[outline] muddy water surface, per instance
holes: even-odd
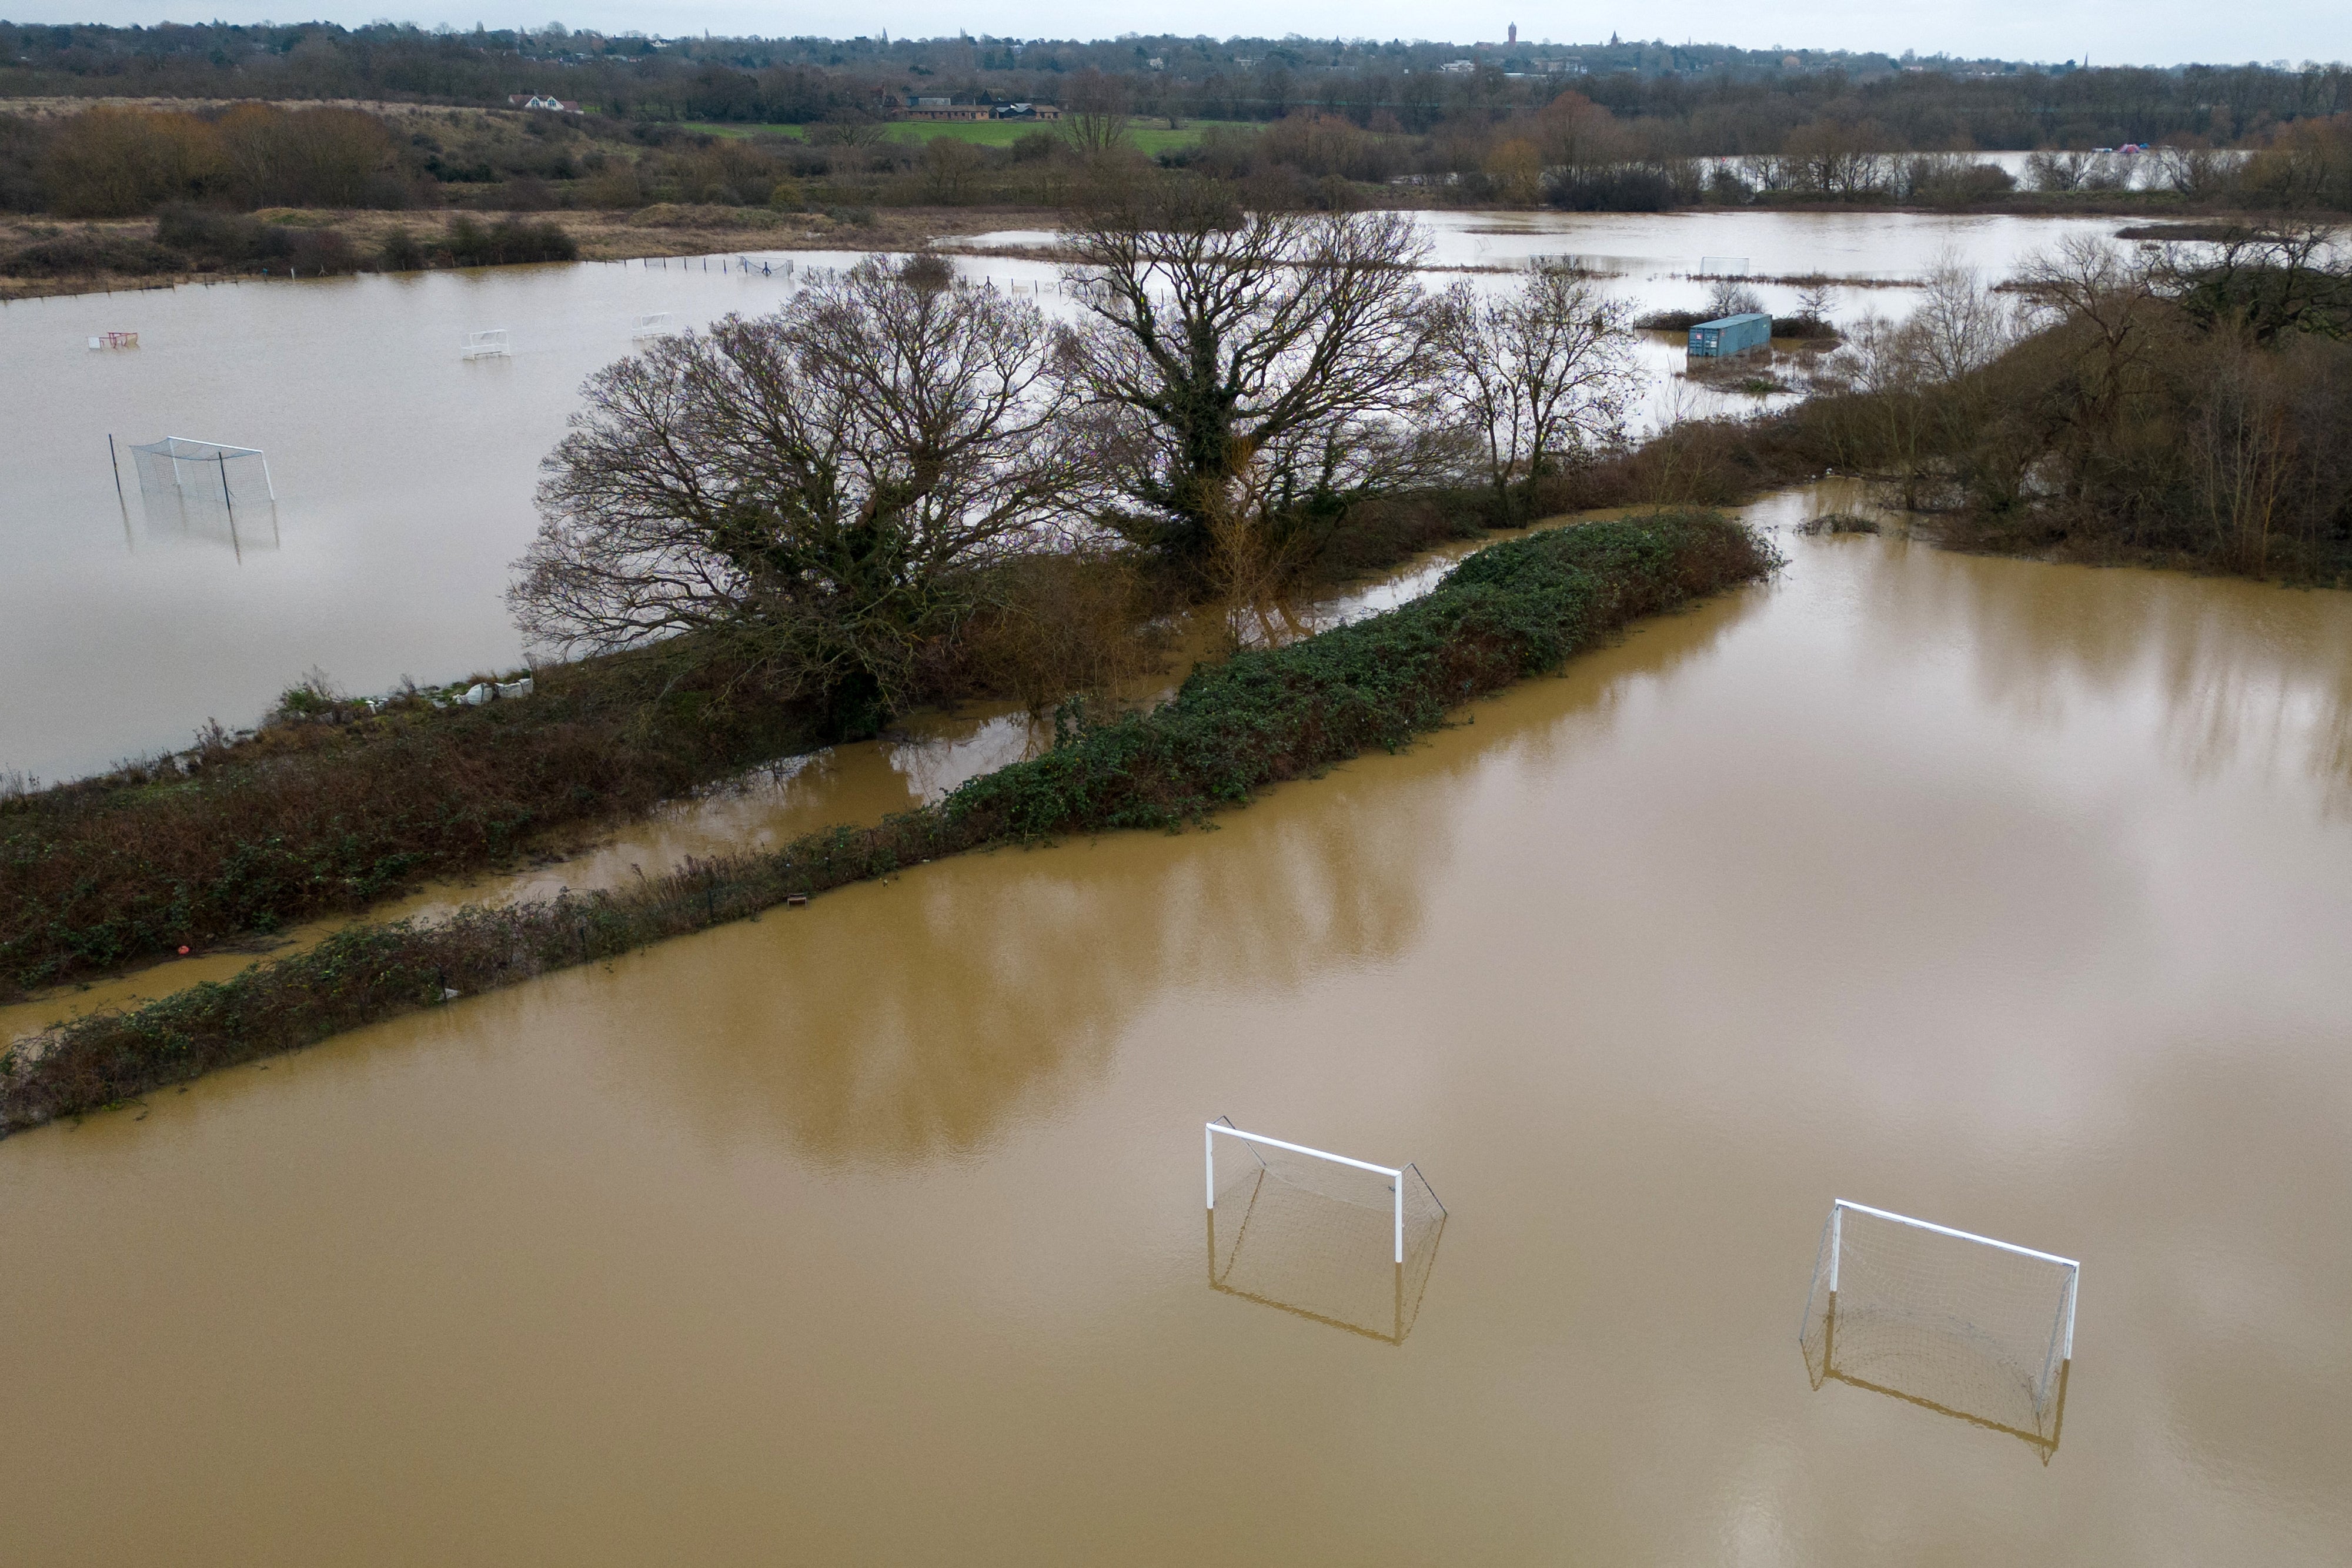
[[[1426,746],[1283,789],[1204,833],[1134,834],[970,858],[362,1033],[130,1109],[0,1143],[0,1459],[12,1496],[2,1558],[30,1563],[2337,1563],[2352,1546],[2347,1119],[2352,1099],[2352,607],[2339,597],[1983,559],[1859,537],[1790,540],[1790,570],[1490,703]],[[1812,1389],[1796,1342],[1822,1217],[1841,1195],[2082,1259],[2082,1299],[2062,1445],[2053,1453],[1849,1385]],[[1245,1126],[1422,1170],[1449,1213],[1408,1333],[1392,1344],[1211,1287],[1200,1124],[1221,1112]]]

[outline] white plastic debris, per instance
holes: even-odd
[[[500,699],[518,698],[532,695],[532,677],[526,676],[512,682],[496,684],[495,694]]]
[[[469,706],[481,706],[491,700],[496,690],[490,684],[478,683],[469,688],[459,700]]]

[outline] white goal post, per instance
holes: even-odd
[[[1216,1171],[1217,1140],[1221,1135],[1241,1141],[1245,1145],[1258,1145],[1386,1177],[1393,1213],[1393,1261],[1400,1266],[1405,1261],[1405,1197],[1408,1173],[1426,1189],[1427,1185],[1414,1166],[1390,1167],[1238,1129],[1222,1118],[1205,1124],[1204,1139],[1206,1207],[1213,1213],[1216,1207],[1217,1186]]]
[[[2081,1264],[2074,1260],[1839,1198],[1824,1226],[1800,1339],[1817,1387],[1824,1376],[1894,1394],[2052,1445],[2072,1357]]]
[[[488,358],[511,357],[507,329],[487,329],[467,333],[462,350],[462,358],[467,361]]]
[[[1954,1239],[1993,1248],[2013,1255],[2054,1265],[2065,1272],[2062,1312],[2056,1326],[2055,1345],[2059,1360],[2071,1361],[2080,1269],[2079,1261],[1839,1198],[1834,1200],[1831,1218],[1832,1240],[1829,1255],[1828,1289],[1834,1293],[1839,1288],[1844,1214],[1849,1211]]]
[[[161,441],[129,445],[143,497],[171,497],[182,501],[218,501],[232,508],[242,499],[248,504],[260,500],[275,501],[274,484],[262,450],[167,434]],[[257,497],[251,481],[257,471],[262,482]]]

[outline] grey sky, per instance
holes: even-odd
[[[203,0],[201,11],[159,11],[151,0],[0,0],[0,14],[16,21],[152,22],[155,20],[320,18],[352,25],[390,13],[424,24],[540,26],[551,19],[605,31],[858,35],[886,28],[895,35],[950,35],[960,29],[1006,36],[1098,37],[1129,31],[1230,34],[1496,38],[1516,20],[1523,38],[1591,43],[1611,34],[1765,47],[1845,47],[2054,60],[2089,56],[2094,64],[2333,60],[2352,58],[2352,6],[2342,0],[2261,0],[2260,4],[2218,5],[2207,0],[1810,0],[1765,7],[1748,0],[1648,0],[1639,5],[1541,8],[1512,0],[1486,0],[1494,14],[1397,0],[1150,0],[1112,8],[1076,0],[816,0],[789,8],[722,0],[509,0],[540,9],[499,16],[473,0]]]

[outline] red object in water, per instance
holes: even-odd
[[[191,950],[188,946],[184,945],[178,947],[178,953],[182,956],[185,956],[189,954]]]

